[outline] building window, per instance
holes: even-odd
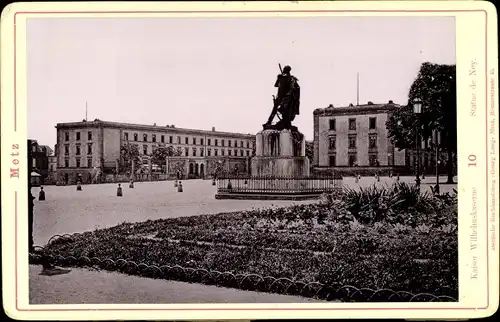
[[[87,166],[90,168],[92,168],[92,158],[87,158]]]
[[[69,146],[67,143],[64,147],[64,151],[65,155],[68,155],[69,153]]]
[[[134,133],[134,141],[136,141],[137,143],[138,139],[138,134],[136,133]]]
[[[64,161],[64,165],[67,169],[69,166],[69,159],[66,158]]]
[[[250,146],[250,144],[249,140],[248,142],[247,140],[247,148],[250,148],[249,144]]]
[[[221,146],[223,146],[224,148],[225,144],[225,140],[221,140]]]
[[[329,122],[329,130],[334,131],[336,131],[336,119],[330,119]]]
[[[87,154],[90,155],[92,154],[92,143],[89,143],[87,146]]]
[[[202,137],[200,140],[200,144],[203,145],[204,145],[204,140]]]
[[[211,148],[207,149],[207,156],[211,156],[211,149],[209,149]]]
[[[169,143],[172,144],[173,142],[173,136],[169,136]]]
[[[218,146],[218,139],[215,139],[215,146]]]
[[[329,166],[331,167],[335,167],[336,165],[336,154],[331,154],[333,155],[329,155]]]
[[[243,141],[240,141],[240,147],[243,147]]]
[[[186,146],[185,151],[185,156],[189,156],[189,150]]]
[[[80,168],[81,164],[81,159],[80,158],[76,158],[76,167],[79,168]]]
[[[181,137],[179,136],[177,136],[177,143],[180,144],[181,144]]]
[[[248,149],[246,152],[246,156],[250,156],[250,152]]]
[[[214,149],[214,156],[218,156],[218,150],[216,149]]]
[[[228,147],[232,147],[232,141],[230,140],[228,140]]]
[[[369,149],[376,149],[377,147],[377,136],[375,135],[369,135]]]
[[[192,139],[192,144],[195,145],[196,145],[196,139],[194,136]]]
[[[125,141],[128,141],[129,139],[129,137],[127,131],[126,133],[125,131],[124,136]]]
[[[211,139],[207,139],[207,145],[209,145],[210,147],[211,143]]]
[[[356,153],[349,153],[348,156],[348,163],[350,167],[356,166],[357,164],[357,157]]]
[[[79,141],[80,141],[81,137],[80,132],[76,132],[76,140]]]
[[[240,156],[244,156],[244,151],[242,150],[240,150]]]
[[[356,149],[356,135],[349,135],[348,138],[349,142],[348,143],[348,148],[351,149]]]
[[[192,156],[196,157],[197,151],[197,149],[196,148],[192,148]]]
[[[224,156],[225,154],[225,150],[223,149],[221,149],[221,156]],[[230,151],[229,149],[228,151]],[[230,153],[229,154],[230,156]]]
[[[336,150],[336,136],[330,136],[329,139],[329,149],[332,150]]]
[[[356,130],[356,120],[355,118],[351,118],[350,120],[349,118],[349,130]]]
[[[376,117],[370,117],[369,120],[369,129],[376,129]]]
[[[88,141],[92,141],[92,132],[90,131],[88,131]]]
[[[369,156],[369,166],[373,167],[378,166],[378,158],[376,153],[370,153]]]
[[[147,136],[147,134],[143,134],[143,142],[147,142],[148,141]]]
[[[69,133],[67,132],[65,132],[65,141],[69,141]]]
[[[147,145],[143,145],[143,154],[146,155],[147,155],[148,151],[147,148],[148,146]]]
[[[184,142],[185,140],[185,144],[189,144],[189,138],[187,137],[186,136]]]
[[[230,149],[228,149],[228,155],[231,156],[232,156],[232,150]]]
[[[163,135],[161,135],[161,143],[165,143],[165,136]]]
[[[152,142],[156,142],[156,134],[152,134]]]
[[[81,155],[81,147],[82,146],[78,145],[76,147],[76,155]]]
[[[204,150],[202,147],[200,150],[200,156],[203,157],[204,155]]]

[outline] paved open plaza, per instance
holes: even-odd
[[[136,182],[132,190],[127,183],[122,184],[123,197],[117,197],[117,184],[82,185],[82,191],[77,191],[76,186],[44,186],[46,201],[38,201],[39,188],[33,188],[32,192],[35,197],[35,212],[34,235],[35,245],[44,245],[53,236],[57,234],[68,234],[109,227],[125,222],[138,222],[155,219],[239,211],[257,208],[315,202],[313,201],[272,201],[250,200],[216,200],[214,196],[216,192],[216,187],[212,185],[211,180],[188,180],[183,182],[183,192],[178,192],[172,181],[148,182]],[[344,185],[350,187],[367,187],[373,184],[382,185],[389,185],[395,182],[396,178],[381,177],[378,183],[374,177],[362,177],[357,184],[354,178],[346,177],[343,181]],[[435,177],[426,177],[422,182],[422,189],[430,191],[430,185],[435,183]],[[451,191],[458,185],[454,184],[441,186],[441,192]],[[400,181],[414,183],[414,177],[401,177]],[[440,181],[445,182],[446,178],[441,176]]]

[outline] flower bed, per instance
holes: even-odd
[[[258,276],[261,283],[245,277],[237,283],[222,284],[233,287],[250,288],[271,291],[263,278],[299,281],[303,284],[318,283],[337,289],[347,285],[357,288],[388,289],[413,293],[428,293],[458,298],[458,252],[456,222],[456,196],[439,197],[428,195],[414,195],[402,185],[391,188],[372,188],[358,192],[347,190],[335,195],[325,196],[320,203],[279,208],[257,209],[245,212],[166,219],[136,223],[124,223],[111,228],[98,230],[51,241],[46,248],[47,254],[57,258],[110,259],[114,262],[122,259],[160,268],[179,266],[183,268],[245,276]],[[209,279],[191,276],[174,274],[171,278],[199,282],[210,283]],[[291,292],[298,289],[290,286],[278,292]],[[72,264],[83,264],[78,260]]]

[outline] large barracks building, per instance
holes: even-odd
[[[128,143],[138,145],[140,156],[144,164],[149,164],[154,148],[160,144],[173,147],[179,155],[170,158],[169,172],[174,175],[180,172],[184,178],[204,178],[211,175],[216,167],[221,167],[226,171],[249,172],[249,160],[253,155],[255,135],[216,131],[214,127],[210,130],[202,130],[178,128],[172,125],[163,126],[132,124],[102,121],[96,118],[94,121],[87,121],[68,123],[60,123],[56,124],[57,134],[56,154],[57,158],[57,183],[76,183],[76,177],[80,175],[84,183],[93,181],[96,173],[119,173],[124,164],[121,155],[121,147]]]

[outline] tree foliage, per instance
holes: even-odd
[[[139,163],[141,162],[139,148],[138,144],[126,143],[121,146],[120,153],[122,159],[124,164],[127,168],[131,166],[132,162]]]
[[[165,164],[167,156],[168,157],[182,156],[182,149],[178,148],[176,149],[172,146],[170,145],[168,146],[163,143],[158,145],[153,149],[152,158],[152,163],[156,164],[157,165],[161,165]]]
[[[431,137],[434,130],[440,131],[441,137],[440,148],[448,151],[448,176],[453,178],[453,157],[457,149],[456,74],[456,65],[448,65],[434,64],[427,62],[422,64],[418,74],[410,89],[407,105],[396,109],[388,119],[387,124],[390,139],[399,150],[406,149],[414,149],[416,144],[417,134],[417,129],[419,129],[421,140],[426,140]],[[422,112],[418,117],[413,111],[413,103],[417,98],[421,100],[423,104]]]

